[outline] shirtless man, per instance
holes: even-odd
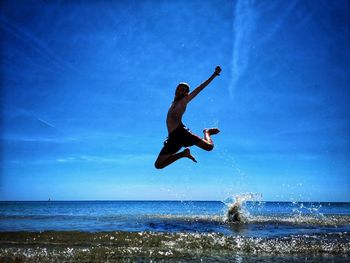
[[[215,147],[210,136],[219,133],[219,128],[208,128],[203,130],[204,137],[202,138],[192,133],[182,122],[182,117],[186,109],[188,103],[214,79],[215,77],[220,75],[221,69],[218,65],[214,73],[205,81],[190,93],[189,86],[187,83],[180,83],[176,88],[174,101],[169,109],[166,122],[168,131],[168,137],[164,144],[164,146],[160,152],[155,164],[156,169],[161,169],[167,166],[181,158],[188,158],[195,162],[197,162],[195,158],[191,154],[189,148],[185,148],[182,152],[177,152],[183,147],[187,147],[195,145],[205,150],[210,151]]]

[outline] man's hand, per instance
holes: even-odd
[[[219,76],[221,71],[221,67],[219,66],[218,65],[215,69],[215,70],[214,74],[218,76]]]
[[[215,77],[220,75],[221,70],[220,66],[218,66],[215,68],[215,72],[205,81],[192,91],[187,97],[187,103],[191,101],[195,96],[209,84]]]

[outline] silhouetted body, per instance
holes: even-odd
[[[214,128],[203,129],[204,137],[202,138],[197,135],[192,133],[182,122],[182,117],[186,110],[187,104],[217,76],[221,73],[221,68],[218,66],[213,74],[203,83],[190,93],[189,86],[187,83],[180,83],[177,87],[175,93],[175,97],[168,111],[166,123],[168,131],[168,137],[164,144],[155,163],[156,169],[161,169],[181,158],[185,157],[197,162],[190,152],[189,147],[180,152],[177,152],[183,147],[187,147],[195,145],[205,150],[210,151],[213,149],[214,145],[210,136],[218,133],[220,129]]]

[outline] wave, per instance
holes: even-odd
[[[343,226],[350,225],[350,216],[336,215],[329,215],[325,216],[319,215],[294,215],[292,216],[256,216],[248,218],[248,223],[253,224],[265,223],[276,224],[280,224],[278,225],[285,224],[299,225],[322,226]]]
[[[66,221],[77,220],[82,222],[87,221],[113,222],[124,221],[150,221],[154,220],[158,221],[161,220],[166,221],[192,222],[202,222],[222,224],[235,224],[228,221],[226,216],[220,215],[185,215],[163,214],[147,214],[145,215],[105,215],[101,216],[93,215],[0,215],[0,221],[5,220],[33,220],[37,221],[44,220],[49,220]],[[294,214],[288,215],[247,215],[243,215],[244,219],[240,224],[264,224],[268,223],[275,224],[292,224],[297,225],[301,224],[319,226],[333,226],[350,225],[350,215],[323,215],[319,214],[311,215]]]
[[[95,233],[79,232],[49,231],[47,232],[0,232],[0,258],[20,258],[34,262],[44,262],[73,260],[78,262],[96,258],[103,261],[114,259],[130,258],[135,259],[177,259],[197,261],[204,258],[210,261],[215,257],[220,261],[237,255],[246,256],[268,256],[323,255],[339,255],[350,258],[350,233],[333,233],[309,235],[299,235],[280,238],[270,238],[235,236],[228,236],[218,233],[170,233],[148,232],[99,232]]]

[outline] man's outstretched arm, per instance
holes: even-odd
[[[188,102],[189,102],[205,88],[215,77],[220,75],[221,70],[220,66],[218,66],[215,68],[215,72],[205,81],[190,93],[188,97]]]

